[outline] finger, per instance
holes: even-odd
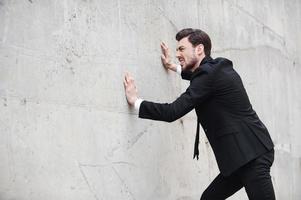
[[[125,90],[127,88],[128,86],[128,85],[125,79],[123,82]]]
[[[129,82],[134,82],[134,80],[133,76],[129,75],[128,78]]]
[[[163,45],[161,48],[163,52],[164,50],[164,52],[168,51],[168,48],[167,47]]]
[[[134,79],[131,78],[128,83],[132,85],[136,84],[134,83]]]
[[[130,75],[127,71],[125,77],[126,82],[129,82]]]
[[[162,44],[165,50],[166,49],[167,51],[168,47],[163,41]]]
[[[128,82],[131,82],[133,78],[132,78],[129,74],[127,78]]]
[[[162,53],[164,54],[165,53],[165,49],[162,43],[160,45]]]
[[[124,75],[123,82],[124,83],[126,83],[126,75]]]
[[[166,58],[167,54],[167,50],[162,48],[161,51],[162,49],[162,53]]]
[[[169,49],[167,47],[163,47],[162,52],[166,58],[169,57]]]
[[[166,49],[166,44],[165,46],[164,42],[161,42],[160,46],[161,46],[162,51],[165,51]]]

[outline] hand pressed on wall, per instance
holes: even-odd
[[[162,53],[161,58],[162,63],[165,68],[173,71],[176,71],[176,64],[172,63],[169,49],[167,45],[163,42],[161,42],[161,45],[160,43]]]
[[[127,72],[125,75],[124,79],[123,83],[124,82],[125,93],[127,101],[131,106],[134,106],[135,102],[137,99],[138,93],[137,88],[134,81],[133,77]]]

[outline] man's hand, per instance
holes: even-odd
[[[162,41],[160,45],[161,47],[162,52],[161,59],[162,63],[165,68],[176,72],[177,69],[176,64],[172,63],[169,50],[168,46],[163,42]]]
[[[126,98],[128,102],[131,106],[134,106],[137,99],[138,92],[135,84],[134,81],[133,77],[128,73],[126,73],[125,76],[124,80],[123,83],[124,81],[124,86],[125,90]]]

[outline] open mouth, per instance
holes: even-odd
[[[178,61],[179,59],[180,65],[183,65],[185,61],[184,60],[183,58],[179,58]]]

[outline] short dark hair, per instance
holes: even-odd
[[[211,42],[210,38],[207,33],[199,29],[185,28],[187,29],[183,29],[176,34],[176,40],[179,41],[184,38],[188,36],[188,40],[194,47],[200,44],[203,44],[204,46],[205,55],[208,56],[212,55],[211,54]]]

